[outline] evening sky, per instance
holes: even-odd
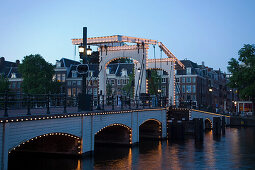
[[[200,64],[203,60],[207,66],[226,71],[227,63],[230,58],[238,56],[238,50],[246,43],[254,44],[255,36],[255,24],[254,20],[255,12],[255,0],[149,0],[94,0],[89,1],[85,0],[7,0],[1,0],[0,5],[0,55],[10,61],[21,60],[26,55],[39,53],[48,61],[55,64],[55,60],[59,59],[63,57],[78,60],[78,56],[74,57],[74,47],[71,43],[71,38],[82,38],[82,26],[88,26],[88,37],[115,35],[124,35],[154,39],[162,42],[180,59],[189,59]],[[156,57],[159,57],[159,51],[156,51]]]

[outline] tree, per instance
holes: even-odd
[[[22,59],[22,64],[19,65],[19,71],[22,75],[23,79],[22,86],[22,88],[25,93],[36,94],[43,94],[48,93],[52,91],[52,82],[53,84],[52,78],[54,73],[54,69],[53,65],[45,61],[43,57],[41,55],[37,54],[33,55],[25,56],[23,60]]]
[[[107,96],[111,96],[112,94],[112,86],[109,82],[106,86],[106,94]]]
[[[0,93],[4,93],[4,92],[9,90],[9,81],[2,75],[0,75]]]
[[[134,96],[134,69],[132,73],[132,74],[129,75],[129,79],[127,80],[129,80],[127,84],[124,86],[122,90],[129,96],[129,94],[132,99]]]
[[[160,88],[161,80],[161,76],[157,74],[157,70],[147,70],[148,87],[148,90],[149,94],[153,95],[157,95],[158,93],[158,89]]]
[[[251,100],[254,106],[255,100],[255,45],[245,44],[243,48],[242,48],[238,51],[239,56],[238,60],[237,60],[233,58],[228,62],[229,66],[228,67],[228,71],[233,74],[230,78],[229,87],[237,89],[239,94],[242,99],[247,100]]]

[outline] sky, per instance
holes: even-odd
[[[0,0],[0,55],[9,61],[22,60],[24,56],[32,54],[40,54],[49,62],[55,64],[56,60],[63,58],[75,59],[78,60],[79,56],[74,56],[74,47],[71,42],[71,38],[82,38],[82,27],[86,26],[88,29],[88,37],[106,36],[115,35],[124,35],[152,39],[163,42],[166,46],[179,60],[188,59],[199,64],[204,61],[206,66],[221,70],[226,72],[229,58],[238,58],[238,51],[245,44],[255,44],[255,24],[254,20],[255,12],[255,0],[148,0],[81,0],[7,0]],[[160,57],[159,50],[156,50],[156,58]],[[151,59],[153,53],[149,53]]]

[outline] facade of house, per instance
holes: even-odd
[[[190,106],[211,111],[222,112],[232,111],[233,105],[233,97],[231,94],[233,89],[227,88],[227,81],[228,81],[226,73],[222,73],[221,70],[215,70],[212,68],[206,67],[203,63],[200,65],[189,60],[183,60],[181,61],[185,66],[185,70],[176,70],[176,105],[179,106],[183,105]]]
[[[0,60],[0,72],[1,76],[2,76],[8,79],[9,83],[9,89],[11,92],[15,92],[18,93],[22,92],[21,85],[23,80],[21,75],[18,71],[18,66],[20,63],[19,59],[18,61],[17,59],[16,62],[14,62],[6,61],[4,57],[1,57]]]

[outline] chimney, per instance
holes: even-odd
[[[20,63],[20,60],[16,60],[16,65],[17,67]]]
[[[206,66],[204,64],[204,61],[202,61],[202,66]]]
[[[3,66],[5,62],[5,58],[3,57],[1,57],[0,60],[0,66]]]

